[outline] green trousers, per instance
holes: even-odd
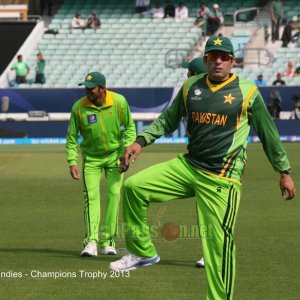
[[[128,178],[124,184],[124,219],[126,226],[126,245],[129,252],[138,256],[147,257],[152,257],[156,255],[156,250],[151,240],[147,219],[148,209],[150,202],[166,202],[170,200],[196,196],[196,203],[199,228],[205,226],[209,229],[207,236],[202,238],[202,246],[205,263],[205,269],[208,285],[207,300],[233,299],[236,263],[235,247],[233,239],[233,231],[240,200],[241,185],[222,178],[199,170],[190,165],[183,156],[179,154],[177,158],[150,167]]]
[[[84,245],[91,241],[98,243],[100,234],[100,243],[101,247],[110,246],[115,246],[117,233],[119,204],[120,200],[120,192],[123,181],[123,174],[119,174],[119,169],[118,160],[121,154],[118,150],[105,157],[99,157],[83,156],[83,170],[84,192],[84,209],[85,231]],[[105,216],[100,229],[100,182],[103,171],[104,171],[106,182],[106,209]]]

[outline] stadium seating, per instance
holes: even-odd
[[[171,49],[183,49],[188,51],[197,45],[202,32],[191,32],[193,22],[191,18],[179,22],[174,20],[153,20],[149,18],[134,18],[134,13],[132,18],[115,18],[101,19],[102,23],[101,29],[96,31],[90,30],[70,30],[65,28],[65,19],[54,19],[55,28],[59,30],[59,34],[45,34],[43,39],[39,42],[39,47],[44,53],[47,63],[46,75],[47,79],[47,86],[76,87],[88,71],[97,69],[105,74],[108,80],[108,85],[118,85],[132,87],[147,85],[155,79],[160,73],[165,74],[165,78],[160,78],[160,85],[175,86],[179,77],[181,83],[187,72],[183,68],[169,69],[165,73],[165,55]],[[36,57],[36,52],[28,59],[29,63],[34,64]],[[175,72],[177,76],[167,76]],[[67,22],[70,23],[71,17]]]
[[[194,52],[201,40],[201,31],[193,31],[193,23],[200,3],[191,0],[185,1],[189,9],[189,18],[180,21],[171,19],[156,20],[147,17],[141,18],[135,12],[134,0],[111,0],[104,3],[94,0],[87,1],[79,0],[66,0],[50,23],[49,29],[58,29],[58,34],[45,34],[39,45],[47,61],[46,74],[47,82],[44,87],[76,87],[88,71],[96,70],[102,72],[107,76],[108,87],[123,87],[176,86],[181,85],[186,76],[187,71],[181,67],[177,60],[172,58],[173,51],[170,55],[168,51],[182,49],[176,54],[182,59]],[[76,12],[80,12],[85,20],[94,10],[100,18],[102,23],[101,28],[95,32],[91,29],[81,30],[71,30],[69,26],[72,18]],[[243,49],[251,38],[249,32],[240,27],[231,38],[235,49]],[[242,2],[226,0],[220,4],[223,12],[230,11],[237,8],[254,7],[257,3],[253,0],[247,0]],[[274,64],[284,64],[288,56],[279,51],[275,56]],[[253,72],[236,68],[237,73],[253,79],[257,78],[257,71]],[[37,48],[27,60],[31,65],[35,64]],[[262,70],[267,76],[274,77],[274,72],[272,68]],[[176,61],[172,68],[166,66],[167,59]],[[237,56],[242,55],[242,52],[237,52]],[[209,1],[208,6],[212,5]]]

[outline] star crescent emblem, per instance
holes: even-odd
[[[92,75],[88,75],[86,78],[86,80],[92,80]]]
[[[218,38],[215,40],[214,41],[214,45],[220,45],[221,46],[223,41],[224,40],[222,40]]]
[[[227,96],[224,96],[225,100],[224,99],[224,103],[227,103],[232,104],[232,101],[236,98],[232,96],[231,93]]]

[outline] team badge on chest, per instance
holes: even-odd
[[[92,114],[87,116],[88,122],[90,124],[98,122],[97,121],[97,115],[96,114]]]

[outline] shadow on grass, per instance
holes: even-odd
[[[0,248],[0,253],[9,253],[13,254],[22,253],[50,254],[51,256],[67,258],[78,258],[84,260],[95,260],[109,262],[117,260],[122,257],[124,253],[120,252],[116,256],[99,254],[97,257],[81,257],[79,251],[65,250],[60,249],[38,248]],[[161,259],[158,265],[169,266],[185,266],[190,268],[194,266],[194,262],[190,261],[172,260]]]
[[[160,265],[169,266],[183,266],[192,267],[194,266],[194,262],[191,261],[191,262],[176,260],[168,260],[162,259],[164,260],[160,260],[158,264]]]
[[[64,250],[58,249],[38,248],[32,249],[34,248],[0,248],[0,254],[3,253],[10,253],[14,254],[19,253],[26,253],[47,254],[51,254],[51,256],[61,257],[68,258],[74,258],[74,257],[82,259],[89,259],[105,261],[111,261],[112,256],[104,255],[98,255],[98,257],[81,257],[80,255],[80,251]],[[115,257],[118,259],[119,255]]]

